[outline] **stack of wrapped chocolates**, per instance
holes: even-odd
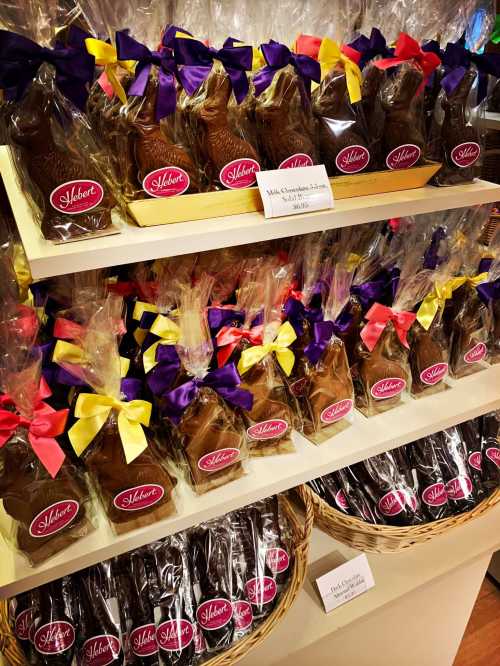
[[[29,664],[83,664],[90,666],[109,664],[160,666],[192,666],[226,650],[259,627],[274,609],[286,587],[293,568],[291,533],[278,496],[274,496],[186,531],[179,533],[22,594],[10,601],[10,617],[13,631]]]
[[[246,188],[256,184],[256,171],[323,164],[331,177],[377,170],[407,169],[433,161],[444,163],[434,182],[440,186],[469,181],[479,176],[483,137],[476,120],[485,111],[488,87],[500,73],[500,55],[471,53],[461,41],[441,46],[435,41],[421,44],[403,31],[392,48],[378,29],[341,44],[327,37],[300,35],[291,47],[272,39],[257,48],[228,36],[219,49],[178,26],[159,23],[127,2],[104,9],[91,0],[82,0],[78,23],[70,3],[55,2],[45,6],[30,0],[27,10],[9,6],[0,17],[11,30],[0,30],[0,89],[4,90],[2,123],[23,186],[46,238],[59,242],[110,230],[113,211],[134,200],[217,190]],[[133,16],[133,30],[121,25],[124,15]]]
[[[364,461],[311,481],[309,485],[315,493],[335,509],[369,523],[397,526],[409,526],[442,519],[471,510],[481,501],[500,487],[500,410],[434,434],[395,450],[378,455]]]
[[[31,284],[28,301],[16,289],[16,275],[5,254],[1,269],[7,278],[0,290],[2,355],[0,362],[0,496],[11,527],[4,537],[36,565],[94,529],[94,496],[115,533],[119,534],[166,519],[182,509],[178,489],[203,495],[250,473],[250,458],[294,453],[294,429],[316,445],[330,440],[352,425],[355,408],[370,417],[396,407],[409,397],[431,400],[436,392],[453,391],[453,380],[480,371],[499,360],[498,317],[500,261],[498,234],[483,244],[489,209],[479,207],[414,218],[403,218],[271,242],[76,274]]]

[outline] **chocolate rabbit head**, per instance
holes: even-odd
[[[403,66],[394,83],[391,91],[383,100],[384,107],[389,111],[401,111],[409,109],[412,101],[424,80],[423,73],[419,68],[411,65]]]
[[[226,123],[227,107],[231,93],[231,85],[229,77],[225,73],[219,72],[215,72],[210,75],[207,85],[206,99],[200,105],[198,111],[199,118],[206,124],[213,124],[219,121],[224,124]]]
[[[442,107],[446,112],[453,111],[454,107],[458,107],[461,111],[465,108],[466,102],[477,75],[475,69],[468,69],[465,73],[459,84],[456,87],[450,94],[443,97],[442,102]]]
[[[11,135],[16,144],[35,151],[40,151],[44,150],[51,135],[50,126],[50,116],[54,107],[52,98],[41,86],[34,82],[22,103],[23,112],[17,114],[13,117],[11,129]]]
[[[347,89],[347,84],[344,69],[336,67],[329,71],[320,85],[313,94],[313,105],[314,111],[317,115],[326,116],[330,116],[337,113],[343,103]]]
[[[257,104],[256,112],[262,121],[267,122],[282,123],[287,116],[294,94],[298,89],[298,78],[291,70],[283,69],[276,74],[272,84],[261,96],[261,103]]]

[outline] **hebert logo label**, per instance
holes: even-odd
[[[370,153],[364,146],[358,145],[352,145],[341,150],[338,154],[335,161],[338,169],[342,172],[347,174],[356,173],[365,169],[369,162],[370,158]]]
[[[228,600],[221,598],[217,598],[203,603],[197,608],[196,615],[198,624],[205,630],[213,631],[222,628],[231,621],[233,614],[233,609],[231,604]]]
[[[312,158],[308,155],[303,153],[298,153],[289,157],[282,161],[278,168],[281,169],[293,168],[313,166],[313,162]]]
[[[344,491],[341,489],[336,493],[335,497],[335,501],[338,507],[343,511],[348,511],[349,507]]]
[[[278,548],[272,548],[267,550],[266,555],[266,561],[267,565],[272,572],[277,574],[285,571],[288,569],[290,561],[287,551],[282,548],[276,547]]]
[[[250,158],[243,158],[234,160],[225,165],[220,172],[219,177],[220,182],[226,187],[232,189],[240,189],[249,187],[255,184],[256,180],[256,173],[260,171],[260,166],[258,162]]]
[[[450,155],[451,159],[456,166],[463,168],[471,166],[478,160],[481,151],[479,143],[473,142],[465,142],[458,145],[453,148]]]
[[[277,587],[274,579],[266,576],[255,578],[248,581],[245,586],[245,592],[248,600],[251,604],[261,606],[272,602],[276,596],[277,592]]]
[[[449,499],[456,500],[465,499],[471,494],[472,490],[472,484],[471,479],[467,476],[460,476],[452,479],[446,485],[446,491]]]
[[[420,378],[423,383],[429,385],[434,385],[440,382],[446,375],[448,371],[448,363],[437,363],[423,370],[420,374]]]
[[[51,505],[38,514],[32,521],[30,525],[29,532],[32,537],[39,538],[46,537],[55,533],[63,529],[72,522],[79,510],[79,503],[74,500],[62,500]]]
[[[139,657],[146,657],[158,653],[158,646],[156,634],[156,628],[154,624],[146,624],[132,630],[130,634],[129,641],[133,654]]]
[[[434,507],[438,507],[446,504],[447,500],[447,495],[445,485],[442,483],[438,482],[427,487],[423,490],[422,495],[422,499],[424,503],[430,506]]]
[[[15,628],[14,628],[16,636],[21,640],[29,640],[30,636],[30,628],[33,621],[33,612],[31,608],[29,608],[19,613],[15,619]]]
[[[34,643],[36,650],[42,654],[50,655],[62,653],[72,647],[75,640],[75,632],[74,628],[69,622],[63,621],[58,621],[41,625],[36,631],[34,635]]]
[[[477,451],[475,451],[470,454],[468,458],[469,465],[473,468],[479,471],[483,470],[482,469],[482,456],[481,452]]]
[[[373,398],[378,399],[385,399],[393,397],[401,393],[406,388],[406,381],[399,378],[386,378],[376,382],[370,389]]]
[[[405,493],[400,490],[395,491],[391,491],[385,494],[378,502],[378,506],[381,513],[387,516],[393,516],[397,515],[403,511],[405,507],[406,497]]]
[[[194,638],[194,633],[193,626],[188,620],[181,619],[167,621],[163,623],[158,627],[157,634],[158,643],[162,650],[173,652],[178,652],[188,647]]]
[[[486,356],[487,348],[484,342],[479,342],[471,349],[464,355],[464,361],[469,364],[477,362],[482,360]]]
[[[206,454],[199,459],[198,464],[199,469],[208,472],[215,472],[223,469],[235,463],[240,457],[240,453],[239,449],[231,448],[227,448]]]
[[[120,654],[121,646],[119,639],[115,636],[107,634],[103,634],[88,639],[83,645],[82,650],[83,658],[82,662],[84,666],[106,666],[114,662]]]
[[[386,162],[387,167],[393,170],[409,168],[415,164],[420,158],[421,154],[421,150],[417,145],[411,144],[404,144],[394,149],[387,155]]]
[[[104,195],[103,187],[97,182],[92,180],[75,180],[64,183],[53,190],[50,196],[50,202],[53,207],[60,212],[68,214],[78,214],[86,212],[94,208],[101,203]]]
[[[271,439],[282,436],[288,429],[288,423],[281,419],[271,419],[255,424],[247,429],[247,433],[250,438],[254,440],[264,440]]]
[[[496,466],[500,468],[500,448],[494,447],[490,447],[486,449],[486,455]]]
[[[187,172],[180,168],[172,166],[168,166],[153,171],[147,174],[142,183],[144,190],[151,196],[157,198],[176,196],[182,194],[189,188],[190,182],[190,178]]]
[[[126,511],[136,511],[147,508],[159,502],[163,497],[165,492],[163,487],[157,484],[144,484],[123,491],[116,495],[113,501],[116,508]]]
[[[253,613],[251,605],[246,601],[241,600],[233,603],[233,611],[234,625],[236,630],[241,631],[245,630],[252,624],[253,620]]]
[[[323,423],[328,424],[334,423],[340,420],[346,416],[352,411],[353,407],[353,401],[350,399],[344,399],[331,405],[321,412],[320,419]]]

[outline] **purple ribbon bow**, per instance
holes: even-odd
[[[0,88],[5,90],[7,99],[19,101],[34,78],[43,63],[48,63],[54,67],[56,74],[55,80],[59,90],[81,110],[84,110],[88,94],[88,86],[93,79],[95,63],[94,58],[87,51],[80,48],[58,44],[52,49],[44,47],[21,35],[5,30],[0,30]]]
[[[352,316],[345,309],[334,322],[328,321],[315,322],[313,331],[314,339],[305,347],[304,352],[310,362],[315,365],[320,359],[333,335],[341,336],[342,334],[346,333],[352,321]]]
[[[157,364],[146,376],[146,382],[152,393],[156,396],[160,396],[170,389],[177,376],[180,366],[180,362],[178,354],[174,345],[165,345],[159,344],[156,349],[155,358]]]
[[[460,41],[455,43],[448,43],[445,49],[442,62],[445,69],[446,75],[442,80],[441,84],[447,95],[450,95],[461,81],[466,72],[473,63],[477,67],[478,73],[477,105],[479,104],[487,97],[488,79],[488,74],[500,79],[500,54],[494,53],[477,54],[470,52]]]
[[[248,93],[249,83],[246,72],[252,69],[252,46],[243,45],[234,47],[233,42],[226,41],[222,49],[218,50],[207,46],[198,40],[178,37],[174,41],[174,48],[176,63],[180,65],[178,73],[180,81],[188,94],[193,95],[199,87],[206,79],[211,71],[214,60],[220,61],[229,77],[237,103],[241,103]]]
[[[479,296],[482,302],[488,305],[491,300],[496,300],[500,299],[500,277],[494,281],[490,282],[486,282],[479,284],[476,288]]]
[[[269,42],[260,46],[261,50],[266,61],[267,65],[257,72],[253,79],[255,90],[255,95],[258,96],[270,85],[277,71],[289,65],[293,67],[303,85],[299,87],[303,105],[306,104],[311,91],[311,81],[320,82],[321,78],[321,70],[319,62],[308,56],[291,52],[287,46],[271,39]]]
[[[394,53],[394,49],[387,48],[386,40],[378,28],[373,27],[369,38],[364,35],[361,35],[351,42],[348,45],[357,51],[361,54],[359,66],[362,70],[366,64],[375,57],[380,56],[384,58],[392,57]]]
[[[479,261],[478,272],[479,274],[484,272],[488,272],[490,269],[493,259],[490,257],[484,257]]]
[[[118,60],[136,60],[135,77],[128,90],[128,95],[142,97],[145,93],[152,65],[158,66],[158,76],[159,84],[155,112],[155,118],[158,123],[162,118],[175,112],[176,106],[176,85],[177,67],[171,52],[168,48],[161,51],[152,51],[147,47],[134,39],[125,31],[117,31],[116,36],[116,43]]]
[[[290,296],[285,303],[283,309],[287,319],[292,325],[298,337],[304,333],[303,324],[304,320],[308,321],[312,324],[323,321],[323,312],[321,308],[306,308],[302,302]]]
[[[424,260],[423,265],[424,269],[435,270],[440,262],[439,252],[439,248],[442,240],[446,237],[446,233],[443,227],[438,227],[434,232],[430,243],[424,254]]]
[[[169,417],[176,425],[180,420],[183,413],[188,406],[196,397],[201,387],[208,387],[216,391],[226,401],[249,412],[253,404],[253,394],[249,391],[239,388],[241,379],[234,363],[231,363],[206,374],[204,378],[194,378],[169,392],[163,396],[164,400],[162,411],[164,415]]]
[[[207,318],[210,330],[212,336],[215,336],[223,326],[238,326],[244,324],[245,314],[243,311],[226,308],[210,307],[208,310]]]
[[[121,378],[120,388],[123,399],[129,402],[133,400],[139,399],[141,396],[143,384],[141,379],[135,378]]]

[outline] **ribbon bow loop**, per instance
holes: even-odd
[[[417,41],[405,33],[400,33],[396,45],[394,52],[394,57],[385,58],[374,62],[375,65],[381,69],[387,69],[398,65],[408,61],[412,61],[419,66],[424,75],[424,82],[437,67],[441,64],[441,60],[438,55],[431,51],[423,51]]]
[[[259,96],[270,85],[276,72],[288,65],[292,66],[302,82],[306,95],[310,96],[311,84],[312,81],[319,83],[321,79],[321,68],[318,62],[309,56],[301,54],[293,54],[287,46],[271,39],[268,43],[264,44],[260,47],[267,65],[260,70],[254,77],[255,96]],[[301,85],[300,89],[303,104],[305,103],[304,92]]]
[[[247,340],[254,345],[262,344],[263,326],[259,325],[249,329],[238,328],[233,326],[225,326],[217,333],[216,340],[218,349],[217,353],[218,367],[224,366],[239,343],[243,339]]]
[[[112,88],[122,104],[127,104],[127,97],[124,89],[117,75],[117,68],[120,67],[130,74],[133,73],[135,64],[133,60],[119,60],[117,54],[116,48],[112,45],[99,39],[91,38],[87,38],[85,42],[87,50],[90,54],[94,56],[96,64],[105,68],[105,73]]]
[[[340,64],[344,70],[346,78],[346,82],[351,103],[355,103],[361,101],[361,94],[362,76],[360,68],[353,60],[343,53],[337,43],[326,36],[322,41],[318,54],[318,58],[321,68],[321,77],[322,79],[336,66]]]
[[[280,327],[274,341],[261,345],[250,347],[242,352],[238,365],[238,370],[241,375],[248,371],[252,366],[256,364],[269,354],[274,352],[278,362],[287,376],[291,373],[295,360],[294,352],[288,347],[296,340],[297,336],[293,327],[287,320]]]
[[[396,311],[389,307],[376,302],[368,311],[365,316],[367,323],[361,331],[360,335],[367,348],[371,352],[374,348],[389,321],[392,321],[398,337],[403,346],[409,348],[407,340],[407,334],[416,317],[414,313],[403,311]]]

